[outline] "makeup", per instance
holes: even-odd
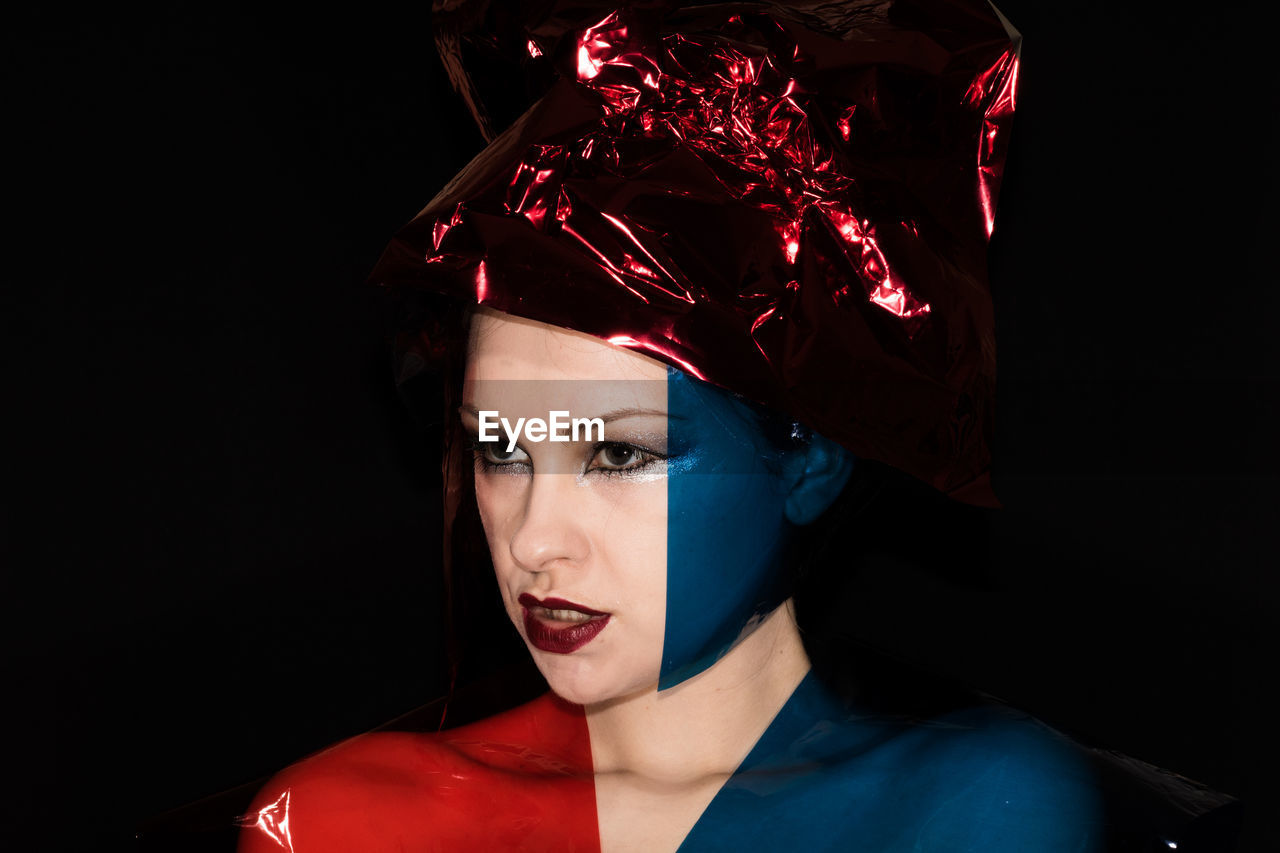
[[[543,651],[559,654],[569,654],[586,645],[600,633],[610,620],[610,614],[592,609],[560,598],[551,598],[540,600],[528,593],[523,593],[518,600],[522,607],[525,632],[531,644]]]
[[[786,492],[774,464],[765,464],[773,451],[761,431],[756,413],[733,395],[669,367],[667,397],[669,411],[684,417],[668,419],[669,441],[673,446],[689,448],[683,466],[670,468],[667,481],[666,606],[659,690],[669,689],[705,671],[759,625],[789,594],[781,559],[789,530],[785,515]]]

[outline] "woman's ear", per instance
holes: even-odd
[[[784,467],[789,482],[785,508],[786,518],[795,525],[806,525],[816,520],[838,497],[851,476],[856,459],[847,449],[813,432],[808,441],[788,452]]]

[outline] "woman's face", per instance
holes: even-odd
[[[582,334],[485,310],[473,318],[460,417],[475,446],[475,492],[505,609],[553,690],[568,701],[589,704],[675,684],[706,669],[782,600],[777,591],[779,553],[787,531],[783,467],[746,406],[647,357]],[[603,424],[556,442],[519,419],[550,421],[556,411],[566,420],[599,418]]]

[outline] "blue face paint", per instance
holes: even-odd
[[[1102,819],[1091,775],[1080,757],[1056,735],[1027,717],[995,709],[970,709],[925,722],[852,713],[809,672],[743,762],[707,807],[679,849],[683,851],[732,849],[925,851],[979,850],[997,853],[1033,850],[1085,852],[1099,849]],[[793,526],[788,520],[788,497],[806,520],[825,506],[846,480],[837,474],[824,486],[820,472],[808,472],[810,486],[793,489],[795,458],[766,439],[755,411],[728,393],[672,370],[668,375],[668,488],[666,625],[659,689],[668,689],[708,669],[788,596],[782,557]]]
[[[765,438],[754,411],[728,393],[672,369],[668,373],[668,453],[667,592],[665,634],[659,690],[670,688],[706,670],[788,597],[781,562],[790,527],[785,514],[787,496],[778,452]]]

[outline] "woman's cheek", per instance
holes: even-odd
[[[493,491],[490,487],[487,476],[478,467],[475,476],[474,488],[478,511],[484,529],[492,547],[493,541]]]
[[[607,541],[622,544],[629,550],[639,549],[665,555],[667,515],[667,487],[665,478],[634,481],[616,477],[598,485],[592,513],[598,530],[607,533]]]
[[[521,496],[521,478],[509,474],[489,472],[478,468],[475,477],[475,492],[478,512],[489,545],[495,568],[500,568],[501,556],[509,551],[503,543],[509,542],[514,520]]]
[[[607,567],[612,580],[607,585],[616,597],[613,603],[631,613],[640,614],[650,633],[656,631],[655,641],[660,650],[662,631],[661,624],[666,612],[667,528],[667,484],[664,477],[642,482],[621,480],[602,490],[597,541],[605,551],[603,565]]]

